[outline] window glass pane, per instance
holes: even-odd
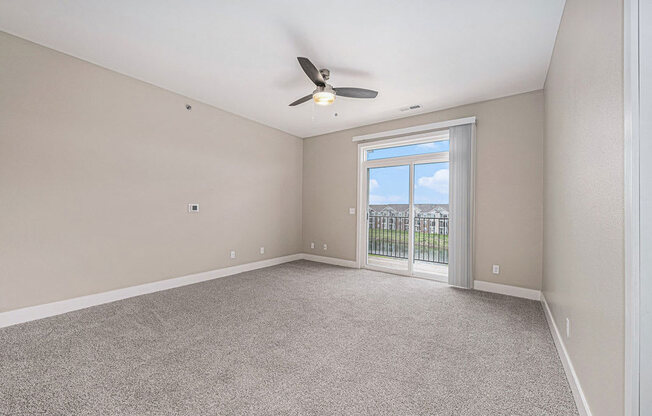
[[[414,271],[431,273],[442,277],[448,275],[449,252],[448,247],[449,221],[449,162],[440,163],[414,164],[414,171],[414,256]]]
[[[449,140],[443,140],[439,141],[436,141],[424,143],[386,148],[367,150],[367,160],[374,160],[404,156],[408,156],[433,153],[444,152],[449,151]]]
[[[367,263],[371,265],[407,271],[408,267],[409,216],[410,180],[410,169],[409,165],[373,168],[368,168],[368,205],[367,209],[368,219],[368,249]]]
[[[442,208],[446,210],[436,210],[431,213],[439,213],[448,216],[449,193],[449,162],[441,162],[439,163],[415,164],[414,173],[414,204],[418,205],[423,204],[428,205],[435,204]]]
[[[368,187],[369,193],[369,205],[399,204],[404,205],[406,212],[409,205],[409,177],[410,173],[409,165],[374,168],[370,168],[368,177],[369,181]]]

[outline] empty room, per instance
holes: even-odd
[[[280,1],[0,0],[0,415],[409,415],[652,416],[652,2],[647,0]]]

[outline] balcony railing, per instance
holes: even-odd
[[[374,213],[368,213],[368,254],[380,256],[407,259],[408,255],[409,227],[409,218],[405,216],[393,216]],[[414,259],[420,261],[444,264],[448,264],[448,247],[449,217],[442,218],[420,217],[416,216],[414,220],[415,224],[414,235]]]

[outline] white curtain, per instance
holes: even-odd
[[[450,193],[449,248],[449,284],[455,286],[466,288],[473,288],[473,238],[474,192],[475,136],[475,124],[467,124],[450,128],[450,151],[449,155],[450,165]]]

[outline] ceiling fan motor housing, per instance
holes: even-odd
[[[319,71],[321,74],[324,80],[328,80],[330,75],[330,71],[327,69],[320,69]]]

